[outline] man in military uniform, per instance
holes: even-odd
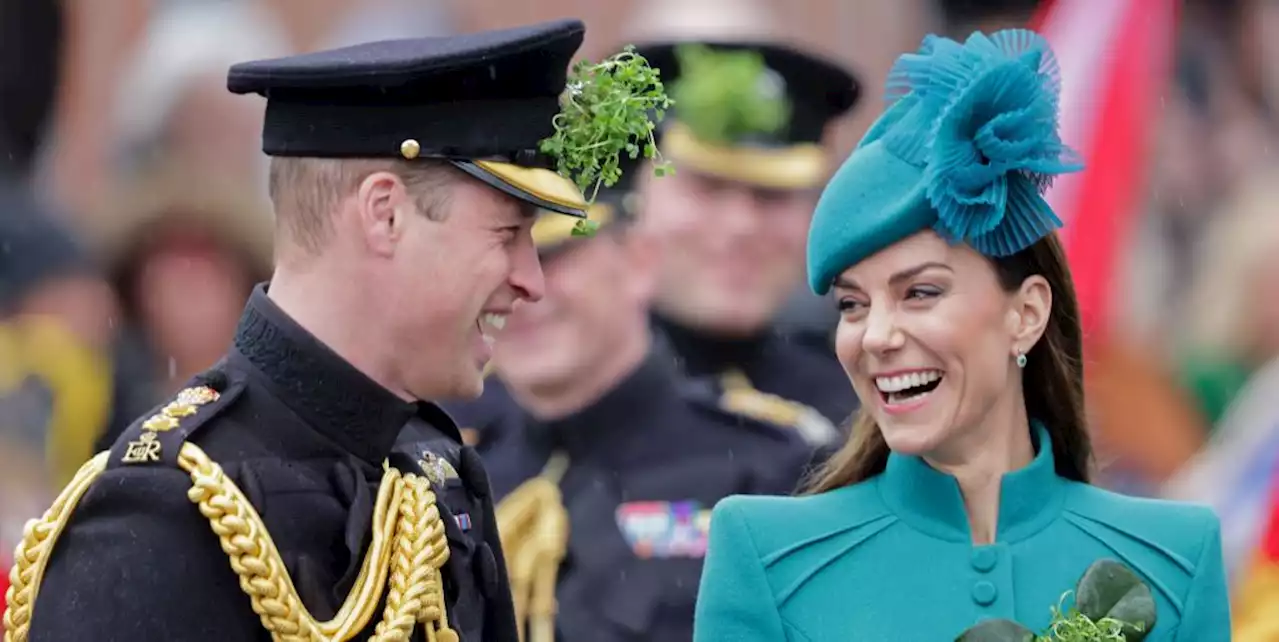
[[[543,279],[530,232],[538,208],[583,217],[586,205],[575,185],[549,169],[538,142],[551,134],[571,57],[584,39],[580,21],[562,22],[449,38],[383,42],[232,67],[230,91],[267,96],[263,150],[272,157],[271,190],[277,217],[276,270],[270,284],[254,290],[226,358],[185,390],[128,429],[111,449],[88,462],[45,517],[29,527],[4,619],[14,640],[347,640],[516,641],[513,611],[487,476],[475,452],[461,445],[457,426],[430,399],[479,395],[493,335],[516,303],[541,298]]]
[[[778,335],[775,320],[802,277],[807,226],[818,191],[829,173],[828,151],[821,145],[825,129],[854,106],[859,85],[851,74],[835,64],[791,47],[761,42],[715,41],[683,41],[640,44],[636,50],[659,70],[676,104],[661,133],[661,152],[678,170],[669,180],[652,181],[636,175],[640,230],[660,240],[663,248],[655,307],[656,324],[669,336],[690,375],[719,375],[727,386],[752,387],[790,401],[814,444],[838,443],[837,429],[856,407],[856,398],[826,339],[813,342]]]
[[[706,541],[709,511],[719,499],[734,493],[788,494],[795,489],[813,450],[792,427],[777,424],[786,416],[762,394],[742,389],[721,394],[714,386],[682,376],[666,346],[654,342],[647,315],[653,285],[654,247],[627,232],[625,209],[616,201],[593,209],[589,217],[600,225],[593,238],[573,237],[568,219],[542,218],[533,230],[545,268],[547,293],[541,301],[515,310],[495,347],[494,378],[479,409],[458,408],[454,415],[487,414],[506,425],[487,426],[485,458],[498,504],[497,516],[511,574],[518,622],[531,642],[574,642],[691,640],[694,606]]]

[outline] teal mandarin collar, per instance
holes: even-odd
[[[955,478],[932,467],[919,457],[891,453],[880,481],[881,493],[888,507],[904,521],[926,534],[952,541],[971,541],[970,530],[962,496]],[[1027,467],[1004,474],[1001,483],[1000,498],[996,542],[1011,542],[1030,536],[1049,524],[1062,510],[1064,481],[1056,473],[1052,445],[1047,431],[1039,421],[1032,421],[1033,430],[1037,443],[1037,455]]]

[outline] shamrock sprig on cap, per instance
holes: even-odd
[[[593,202],[600,188],[613,186],[622,177],[621,160],[623,153],[632,159],[644,158],[655,161],[655,174],[662,177],[673,170],[662,158],[654,138],[656,123],[661,121],[674,102],[666,94],[657,69],[650,66],[644,57],[636,53],[633,46],[627,46],[624,50],[598,63],[580,61],[574,64],[562,98],[561,112],[552,120],[556,133],[540,142],[541,151],[555,158],[558,172],[572,178],[589,202]]]

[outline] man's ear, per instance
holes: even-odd
[[[414,213],[413,203],[402,180],[391,172],[379,171],[368,175],[359,185],[355,200],[358,212],[359,226],[367,248],[378,255],[390,256]]]
[[[1053,299],[1052,287],[1042,275],[1033,275],[1026,278],[1011,299],[1011,316],[1013,336],[1013,348],[1016,354],[1027,354],[1041,338],[1049,321],[1052,309]]]

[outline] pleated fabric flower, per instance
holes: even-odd
[[[917,131],[898,130],[884,139],[888,148],[909,162],[924,165],[927,197],[939,217],[933,229],[952,242],[963,241],[987,256],[1005,256],[1018,252],[1063,225],[1042,197],[1056,175],[1082,170],[1079,157],[1060,140],[1058,129],[1059,68],[1046,40],[1029,30],[1006,30],[989,35],[974,33],[963,44],[935,36],[927,37],[918,53],[901,56],[888,76],[889,101],[894,102],[909,94],[914,95],[928,126]]]

